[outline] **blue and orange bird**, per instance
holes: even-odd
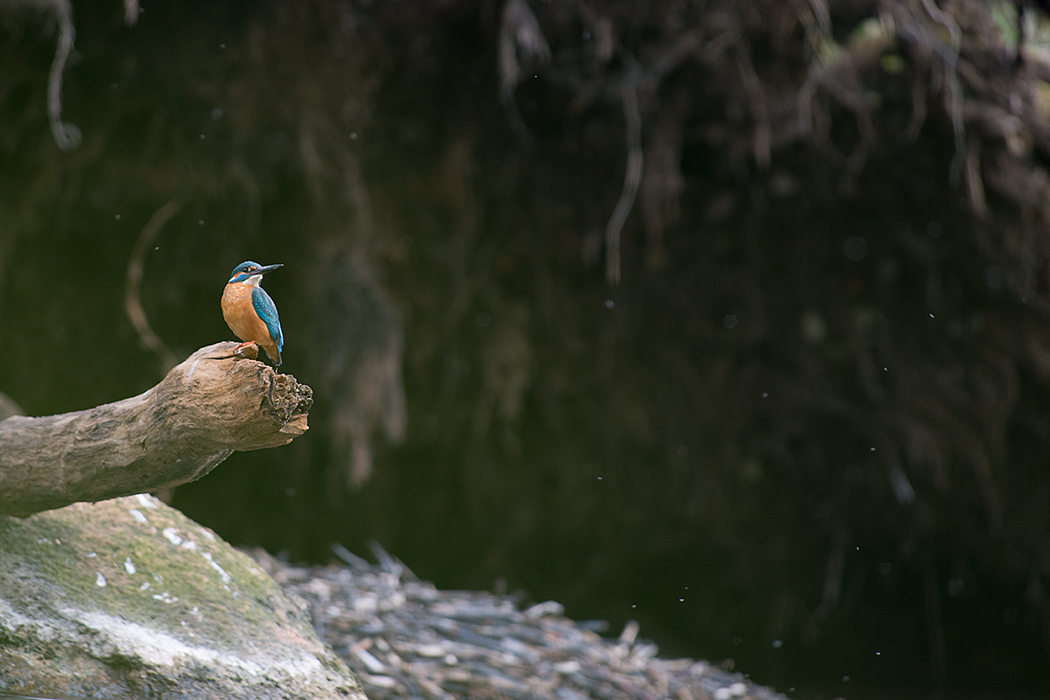
[[[279,264],[262,266],[252,261],[245,261],[234,268],[222,295],[221,306],[224,318],[231,329],[243,342],[235,349],[235,353],[249,345],[256,344],[264,349],[276,366],[280,366],[284,340],[277,309],[272,299],[260,286],[264,274],[283,265]]]

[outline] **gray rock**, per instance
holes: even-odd
[[[273,580],[251,560],[206,529],[151,496],[134,496],[91,504],[82,503],[21,519],[0,516],[0,689],[14,692],[102,697],[118,700],[126,698],[232,699],[337,698],[365,700],[359,684],[343,663],[316,638],[307,612],[288,599]]]

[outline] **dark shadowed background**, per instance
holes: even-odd
[[[117,0],[57,3],[0,1],[0,388],[32,415],[76,410],[141,392],[162,378],[167,355],[149,349],[125,312],[128,264],[142,264],[143,280],[129,290],[174,358],[230,336],[217,302],[232,267],[243,260],[285,264],[264,282],[279,308],[287,342],[282,369],[315,388],[310,432],[285,449],[236,454],[203,480],[175,490],[174,505],[236,544],[260,545],[293,561],[327,562],[333,541],[364,555],[372,538],[440,587],[523,590],[530,600],[558,599],[576,619],[637,620],[666,654],[729,660],[756,680],[806,698],[935,691],[1033,695],[1050,692],[1050,71],[1042,16],[1026,8],[1027,60],[1018,61],[1018,8],[1013,2],[814,0],[547,2],[516,0],[241,2],[155,2],[131,17]],[[70,27],[77,39],[63,72],[52,67]]]

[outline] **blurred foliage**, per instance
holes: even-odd
[[[1044,635],[1050,637],[1049,325],[1050,131],[1040,109],[1050,70],[1035,51],[1020,64],[984,3],[840,2],[376,3],[319,1],[298,3],[178,3],[147,7],[131,28],[114,2],[76,4],[77,50],[65,72],[63,117],[84,135],[79,149],[59,151],[48,127],[46,90],[55,24],[44,6],[5,5],[0,19],[0,387],[31,413],[64,412],[151,387],[161,372],[123,314],[124,274],[148,218],[173,197],[183,202],[144,261],[142,304],[153,328],[179,356],[228,335],[217,304],[228,270],[245,258],[286,266],[266,279],[288,337],[284,367],[317,391],[311,433],[284,450],[235,456],[206,479],[177,491],[174,504],[231,540],[318,561],[334,540],[358,550],[372,537],[440,586],[489,587],[495,579],[565,602],[576,617],[634,618],[669,650],[736,660],[758,680],[781,683],[843,676],[911,683],[1050,683]],[[611,218],[618,205],[631,212],[620,228]]]

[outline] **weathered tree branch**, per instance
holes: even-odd
[[[225,342],[202,348],[171,370],[162,382],[141,395],[86,410],[48,417],[12,417],[0,422],[0,513],[22,517],[81,501],[96,501],[169,487],[199,479],[236,450],[244,451],[284,445],[307,430],[307,413],[312,404],[312,390],[289,375],[277,374],[268,366],[255,360],[230,357],[235,343]]]

